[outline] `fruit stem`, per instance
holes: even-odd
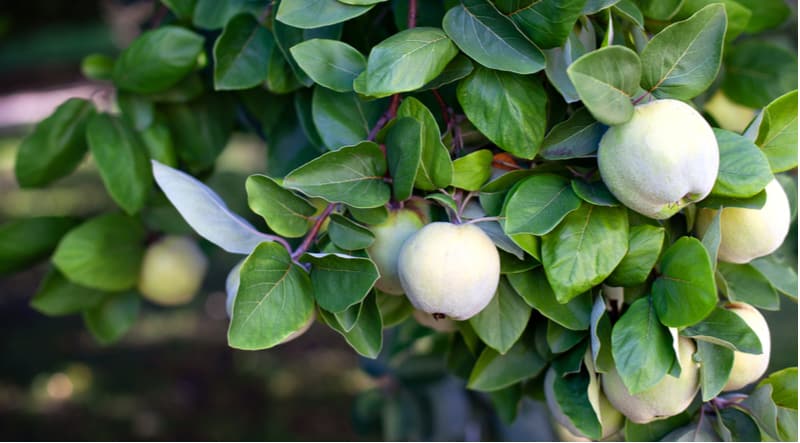
[[[316,220],[314,225],[301,243],[291,256],[292,260],[295,261],[306,252],[314,240],[324,222],[334,209],[335,204],[330,202]]]

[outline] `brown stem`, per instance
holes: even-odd
[[[386,112],[382,115],[375,125],[370,131],[366,140],[373,141],[378,133],[390,120],[396,116],[397,110],[399,106],[400,100],[400,94],[396,94],[392,96],[392,100],[390,105]]]
[[[334,209],[335,204],[329,203],[317,219],[310,231],[306,236],[303,241],[292,254],[292,259],[296,260],[306,252],[316,237],[322,225]]]
[[[409,4],[407,24],[409,29],[416,28],[417,10],[417,0],[409,0]]]

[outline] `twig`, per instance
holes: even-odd
[[[417,0],[409,0],[409,4],[407,24],[409,29],[416,28],[417,10]]]
[[[334,209],[335,205],[334,203],[329,203],[317,219],[310,231],[306,236],[303,241],[294,252],[291,256],[292,260],[296,260],[306,252],[311,245],[319,231],[322,225]]]
[[[400,100],[400,94],[396,94],[392,96],[392,101],[389,107],[385,113],[381,116],[374,126],[370,131],[366,140],[373,141],[380,131],[390,120],[396,116],[397,110],[399,106]]]

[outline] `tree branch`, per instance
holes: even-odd
[[[317,219],[315,223],[300,245],[298,247],[291,256],[292,260],[296,261],[300,257],[307,251],[315,239],[322,225],[334,209],[335,205],[334,203],[329,203]]]
[[[408,28],[411,29],[416,27],[417,11],[417,0],[409,0],[408,16],[407,21]]]

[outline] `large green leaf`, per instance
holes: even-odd
[[[578,209],[581,205],[581,201],[574,193],[567,178],[552,174],[537,174],[523,180],[507,195],[504,210],[506,218],[504,228],[506,233],[510,235],[526,233],[540,236],[549,233],[570,213]]]
[[[260,16],[272,1],[270,0],[228,0],[224,1],[214,0],[183,0],[192,3],[191,8],[185,6],[181,8],[184,12],[184,14],[190,16],[194,25],[200,28],[211,30],[222,28],[230,19],[238,14],[247,13],[255,17]],[[176,0],[169,0],[174,4]]]
[[[543,140],[542,147],[538,155],[547,160],[565,160],[575,158],[592,157],[597,150],[600,140],[605,132],[607,127],[593,118],[587,108],[580,108],[566,120],[554,126]]]
[[[611,342],[612,325],[606,307],[606,303],[603,296],[597,296],[594,302],[590,316],[590,347],[596,371],[602,373],[610,371],[615,367],[611,350]]]
[[[733,312],[722,308],[715,308],[709,316],[700,322],[681,330],[681,335],[691,337],[697,340],[706,341],[737,351],[759,355],[762,351],[761,343],[758,337],[743,319]]]
[[[86,130],[86,137],[92,154],[106,188],[114,201],[127,213],[133,215],[140,211],[145,205],[149,196],[153,180],[150,164],[146,150],[135,131],[122,119],[105,114],[96,114],[91,117]]]
[[[708,401],[718,395],[726,385],[733,367],[734,355],[733,350],[727,348],[707,341],[697,341],[697,348],[696,357],[700,365],[700,383],[703,401]]]
[[[371,129],[375,124],[383,111],[383,103],[379,101],[364,101],[356,93],[340,93],[318,85],[314,89],[312,104],[313,121],[322,140],[329,149],[336,150],[343,146],[353,145],[366,139]]]
[[[316,212],[316,208],[303,198],[284,188],[269,177],[262,175],[251,175],[245,182],[249,207],[256,213],[262,216],[270,228],[276,233],[285,237],[301,237],[308,231],[310,218]]]
[[[697,323],[710,314],[716,305],[718,299],[714,277],[713,266],[705,249],[698,239],[690,237],[681,237],[665,251],[661,259],[660,268],[660,275],[652,285],[653,302],[659,318],[663,324],[672,327],[683,327]]]
[[[579,101],[577,93],[567,73],[567,68],[577,59],[588,52],[597,48],[596,38],[594,26],[591,21],[581,22],[581,28],[576,27],[570,32],[566,41],[559,47],[546,50],[545,55],[546,61],[545,72],[549,81],[567,103],[571,103]]]
[[[74,314],[95,307],[108,296],[108,292],[81,286],[71,282],[55,269],[50,269],[44,278],[36,293],[30,301],[30,306],[45,315],[56,316]]]
[[[720,159],[719,170],[716,181],[711,193],[716,196],[742,198],[751,197],[763,190],[772,180],[773,176],[768,159],[760,149],[750,140],[738,134],[714,127],[714,133],[719,147]]]
[[[314,301],[311,280],[304,269],[292,261],[287,250],[282,246],[274,242],[265,242],[256,247],[241,266],[239,288],[234,302],[228,334],[228,343],[233,348],[249,350],[265,349],[279,344],[292,334],[307,324],[314,312]]]
[[[144,250],[143,243],[145,231],[138,220],[121,214],[107,214],[92,219],[73,229],[63,237],[53,256],[53,263],[69,280],[75,283],[92,288],[111,291],[117,291],[129,289],[135,286],[139,278],[139,272]]]
[[[638,91],[641,74],[641,63],[637,54],[633,51],[623,46],[614,45],[590,52],[582,56],[570,65],[567,71],[569,77],[583,103],[597,120],[608,125],[617,125],[627,122],[633,115],[632,97]]]
[[[794,90],[776,99],[764,108],[761,122],[758,128],[756,143],[762,149],[768,160],[773,172],[780,172],[797,167],[798,161],[798,138],[797,134],[798,128],[797,110],[798,102],[798,91]]]
[[[129,47],[124,50],[117,60],[113,72],[114,85],[123,90],[140,93],[151,93],[163,91],[176,84],[193,70],[203,49],[204,37],[186,29],[176,26],[165,26],[161,28],[143,33]]]
[[[375,238],[374,234],[366,227],[359,224],[339,214],[332,214],[329,218],[328,233],[331,240],[335,245],[342,249],[351,251],[368,248],[374,242]]]
[[[127,291],[105,299],[98,305],[83,312],[83,319],[86,327],[101,344],[110,344],[120,339],[134,324],[139,314],[141,302],[139,295],[131,291]]]
[[[9,273],[24,269],[47,257],[56,247],[62,237],[78,223],[78,219],[71,217],[38,217],[14,220],[0,225],[0,275]]]
[[[754,34],[772,28],[776,27],[782,23],[791,15],[792,11],[788,4],[784,1],[780,0],[735,0],[740,4],[748,8],[752,14],[747,24],[746,32]]]
[[[77,98],[71,98],[63,103],[48,117],[37,124],[32,133],[23,140],[19,147],[15,163],[15,173],[17,180],[21,187],[40,187],[71,173],[83,159],[87,149],[85,138],[85,129],[89,118],[94,112],[94,107],[90,101]]]
[[[267,78],[269,60],[275,44],[272,33],[262,25],[250,14],[241,14],[230,20],[214,44],[214,88],[218,90],[245,89],[256,86],[263,82]]]
[[[444,17],[443,26],[445,31],[461,50],[484,66],[493,69],[530,75],[543,69],[545,63],[544,54],[505,17],[486,0],[464,0],[461,4],[450,9]]]
[[[574,298],[565,304],[559,303],[541,268],[537,268],[530,271],[508,275],[508,280],[516,292],[532,307],[551,320],[566,328],[573,330],[585,330],[589,328],[592,303],[590,294],[586,293]]]
[[[389,201],[391,191],[384,178],[387,168],[383,153],[378,145],[372,142],[362,142],[357,145],[344,147],[339,150],[324,154],[289,173],[284,180],[284,187],[295,189],[313,197],[319,197],[331,202],[340,202],[358,208],[368,208],[380,206]]]
[[[652,271],[661,252],[665,234],[664,228],[650,225],[639,225],[630,227],[629,234],[629,244],[628,251],[622,260],[609,277],[607,283],[613,286],[634,286],[644,283]]]
[[[421,158],[414,184],[416,188],[424,190],[433,190],[447,187],[452,183],[453,167],[449,152],[442,142],[438,125],[431,111],[421,102],[415,98],[409,97],[404,99],[397,112],[397,118],[410,117],[416,120],[420,125]]]
[[[483,342],[488,346],[501,354],[505,354],[517,341],[525,329],[531,314],[531,308],[526,303],[514,290],[506,280],[501,277],[497,291],[488,305],[476,315],[469,319],[469,323]]]
[[[333,313],[338,313],[357,303],[361,302],[367,295],[380,275],[375,265],[370,259],[337,254],[326,254],[310,253],[303,256],[302,260],[311,263],[311,278],[314,296],[321,308]]]
[[[467,116],[479,131],[504,150],[519,157],[531,159],[537,154],[543,139],[546,125],[547,96],[541,82],[534,77],[493,70],[481,67],[477,67],[472,74],[460,82],[458,88],[458,100]]]
[[[453,180],[452,185],[457,188],[469,191],[477,191],[484,183],[490,179],[492,172],[491,166],[493,159],[492,151],[485,149],[481,149],[468,154],[453,161]]]
[[[748,39],[731,47],[725,58],[725,73],[722,85],[723,92],[734,101],[753,108],[760,108],[765,106],[782,95],[797,88],[797,57],[796,53],[776,44],[760,40]]]
[[[589,392],[592,388],[592,379],[593,375],[586,372],[567,374],[559,374],[555,369],[551,369],[547,377],[552,378],[552,388],[553,398],[562,412],[573,425],[583,434],[590,438],[599,440],[602,435],[602,426],[596,411],[592,408]],[[545,384],[550,381],[546,377]],[[544,389],[550,389],[547,385]]]
[[[325,87],[338,92],[349,92],[353,90],[353,81],[366,67],[366,60],[363,55],[351,46],[338,40],[320,39],[311,39],[298,44],[290,48],[291,55],[307,75],[317,83]]]
[[[342,25],[334,25],[311,29],[303,29],[286,24],[277,20],[272,22],[273,31],[276,43],[284,60],[288,67],[294,75],[287,73],[290,78],[288,82],[289,90],[283,92],[290,92],[300,85],[307,86],[311,86],[314,82],[300,66],[291,51],[291,48],[307,40],[316,39],[338,39],[341,37]]]
[[[422,126],[415,118],[405,117],[399,117],[388,131],[385,138],[386,154],[389,172],[392,177],[392,190],[395,200],[400,201],[408,199],[412,194],[415,182],[421,162],[422,146]]]
[[[117,93],[116,101],[123,118],[137,131],[141,132],[153,125],[155,118],[155,104],[145,96],[121,91]]]
[[[380,97],[418,89],[438,76],[458,52],[457,48],[442,30],[436,28],[420,27],[402,31],[389,37],[372,48],[367,61],[366,78],[366,93],[371,96]]]
[[[577,348],[573,348],[584,340],[589,331],[579,331],[568,329],[553,321],[548,321],[546,331],[546,341],[550,350],[554,354],[559,354]]]
[[[639,3],[643,13],[648,18],[665,21],[669,19],[675,15],[679,10],[684,0],[640,0]]]
[[[796,271],[788,260],[784,260],[774,254],[751,261],[750,265],[756,268],[763,276],[767,278],[771,285],[777,290],[795,300],[798,298],[798,277]]]
[[[642,87],[659,97],[663,96],[684,99],[693,98],[707,89],[717,76],[722,60],[722,51],[727,23],[724,6],[716,3],[707,6],[685,20],[672,24],[653,37],[641,53],[642,69]]]
[[[542,261],[546,274],[559,302],[565,303],[599,283],[609,276],[626,254],[628,247],[628,227],[627,214],[624,208],[615,208],[595,206],[583,203],[579,209],[570,213],[558,227],[542,238]]]
[[[278,8],[276,19],[286,24],[300,28],[316,28],[342,22],[361,15],[369,11],[375,5],[369,5],[363,6],[347,4],[336,0],[282,0]]]
[[[723,279],[725,285],[721,285],[721,290],[730,300],[743,302],[768,310],[778,310],[780,305],[780,299],[775,289],[770,283],[768,279],[751,264],[736,264],[720,262],[718,265],[719,276]]]
[[[667,328],[660,323],[649,297],[644,297],[635,301],[614,325],[612,331],[612,353],[619,375],[631,394],[636,394],[654,386],[667,374],[676,359],[672,344],[673,340]]]
[[[559,46],[563,44],[582,12],[587,0],[540,0],[529,4],[513,11],[510,16],[517,26],[539,47],[545,49]]]
[[[234,126],[236,113],[234,102],[227,96],[216,94],[203,97],[188,103],[173,104],[164,108],[170,130],[174,140],[174,144],[178,149],[179,156],[186,164],[191,171],[203,171],[211,167],[227,144]]]
[[[383,341],[383,322],[380,309],[379,310],[375,293],[373,291],[364,301],[359,315],[357,321],[349,331],[344,328],[339,322],[334,315],[324,310],[320,310],[320,315],[325,322],[332,328],[341,334],[347,342],[356,352],[365,357],[375,359],[382,349]]]
[[[502,355],[493,349],[489,348],[484,349],[471,371],[467,385],[467,388],[482,391],[494,391],[502,389],[524,380],[538,375],[547,363],[536,351],[534,345],[523,338],[514,344],[506,354]]]

